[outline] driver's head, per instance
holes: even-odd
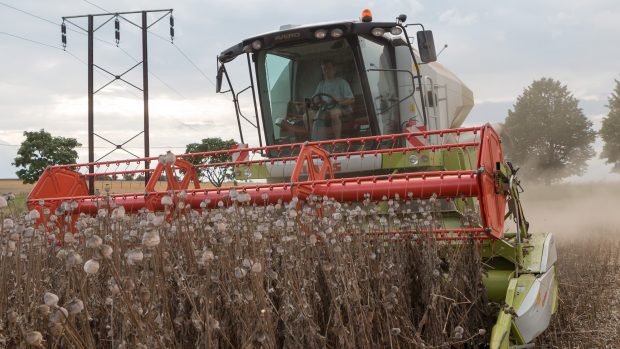
[[[323,74],[326,79],[333,79],[335,76],[336,71],[335,68],[334,64],[332,60],[324,60],[322,61],[321,62],[321,69]]]

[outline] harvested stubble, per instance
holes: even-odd
[[[589,234],[588,238],[561,237],[558,246],[559,309],[548,330],[539,338],[538,343],[542,348],[607,348],[611,349],[620,347],[620,235],[617,231],[603,230]]]
[[[0,299],[0,346],[10,348],[24,346],[27,339],[37,339],[37,331],[43,334],[40,348],[183,348],[198,347],[221,348],[368,348],[455,347],[474,346],[486,341],[488,309],[481,278],[481,265],[476,243],[445,243],[426,238],[414,240],[401,236],[371,238],[366,231],[417,227],[426,229],[440,224],[439,200],[386,200],[389,214],[380,214],[374,203],[366,201],[359,207],[342,204],[326,198],[311,198],[309,202],[271,205],[248,205],[241,194],[232,206],[198,212],[180,206],[169,223],[160,215],[146,212],[136,215],[126,215],[121,207],[100,210],[97,217],[79,217],[76,236],[56,230],[51,235],[41,226],[34,226],[35,213],[3,220],[0,279],[3,295]],[[45,218],[51,228],[54,220],[63,219],[63,211]],[[56,235],[64,237],[64,245],[53,239]]]

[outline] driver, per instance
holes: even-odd
[[[325,140],[331,138],[327,131],[331,127],[333,131],[333,139],[341,138],[342,130],[342,115],[352,113],[352,105],[354,102],[354,97],[349,83],[345,80],[336,76],[336,70],[333,61],[329,60],[325,60],[321,62],[321,68],[324,79],[320,81],[316,89],[312,103],[320,105],[313,118],[312,133],[312,140]]]

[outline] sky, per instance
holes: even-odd
[[[546,0],[403,1],[399,0],[365,1],[271,1],[263,0],[195,1],[39,0],[0,0],[0,178],[16,178],[15,169],[11,164],[24,137],[23,132],[44,129],[53,135],[76,138],[83,146],[79,148],[80,162],[87,162],[87,40],[82,30],[68,23],[66,52],[61,47],[60,24],[64,16],[147,10],[174,9],[175,39],[170,43],[168,18],[156,23],[149,30],[149,52],[150,134],[151,156],[171,151],[181,154],[187,144],[209,137],[238,138],[234,109],[230,95],[215,94],[216,54],[248,37],[275,30],[281,25],[357,19],[365,6],[372,9],[376,21],[391,21],[403,12],[408,16],[407,23],[421,23],[433,31],[437,49],[447,45],[438,60],[463,80],[475,94],[475,106],[466,122],[470,125],[503,121],[522,91],[535,80],[544,77],[554,78],[567,86],[597,131],[607,111],[607,100],[620,76],[620,46],[616,35],[620,32],[620,2],[613,0],[572,1]],[[115,144],[123,143],[142,132],[142,100],[140,91],[117,80],[95,95],[95,133]],[[140,30],[121,20],[121,37],[118,48],[114,42],[114,21],[102,26],[95,34],[94,63],[115,75],[122,73],[141,61]],[[573,182],[620,180],[601,159],[593,158],[585,176],[568,178]],[[95,142],[96,159],[114,149],[98,136]],[[143,154],[143,138],[139,136],[125,145],[128,150],[139,155]],[[123,76],[133,84],[141,87],[141,70],[140,66]],[[109,82],[110,75],[99,69],[95,75],[95,89]],[[243,68],[233,69],[237,89],[244,87]],[[129,158],[129,154],[117,149],[106,160]],[[86,19],[73,19],[73,23],[86,28]],[[247,135],[256,133],[247,124],[243,131]],[[247,107],[250,100],[247,94],[240,102]],[[130,15],[126,18],[139,23],[140,17]],[[600,151],[603,142],[596,140],[595,150]],[[159,15],[149,15],[149,22],[155,21]],[[256,144],[256,137],[249,137],[249,144]],[[104,22],[99,16],[96,27]]]

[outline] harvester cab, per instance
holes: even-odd
[[[258,102],[253,98],[254,104],[262,117],[250,122],[257,130],[260,143],[263,135],[258,125],[262,120],[265,143],[269,145],[396,134],[406,132],[447,129],[460,126],[473,104],[473,94],[457,77],[437,63],[432,32],[425,30],[417,32],[419,54],[413,49],[401,16],[397,22],[372,22],[370,13],[365,13],[360,21],[330,23],[302,26],[283,26],[281,30],[249,38],[221,53],[217,58],[220,64],[217,77],[217,88],[219,93],[225,79],[230,88],[226,92],[234,93],[240,137],[243,138],[241,107],[225,64],[246,54],[251,77],[256,75],[256,86],[252,78],[248,88],[257,91]],[[428,144],[438,141],[439,137],[431,137],[421,142]],[[330,112],[334,108],[339,109],[338,113]],[[338,114],[338,120],[330,116]],[[322,124],[316,127],[315,120]],[[415,145],[419,140],[412,140]]]
[[[476,243],[484,270],[483,280],[488,301],[499,304],[492,331],[487,335],[491,348],[510,348],[529,345],[547,326],[557,307],[556,252],[552,234],[531,234],[519,200],[520,186],[513,167],[504,161],[500,138],[492,126],[461,127],[473,105],[473,94],[454,74],[437,62],[432,32],[423,29],[416,33],[417,50],[412,43],[403,14],[393,22],[374,22],[369,11],[364,11],[361,20],[284,27],[277,31],[249,38],[224,51],[218,57],[216,91],[232,94],[241,144],[229,150],[104,162],[55,166],[47,168],[28,198],[29,208],[40,211],[40,221],[57,230],[80,214],[107,214],[121,206],[126,212],[163,212],[169,217],[190,210],[201,211],[239,205],[287,204],[300,210],[321,215],[325,212],[321,204],[334,201],[347,206],[353,213],[371,209],[379,215],[376,221],[363,214],[357,216],[362,226],[342,234],[357,234],[369,239],[413,243],[428,239],[447,244]],[[128,193],[101,192],[94,195],[86,179],[145,174],[150,178],[144,190]],[[233,85],[228,64],[244,55],[249,72],[250,85],[237,91]],[[221,188],[202,184],[205,173],[231,174],[236,179]],[[249,148],[245,143],[244,122],[255,128],[259,146]],[[240,94],[250,91],[252,103],[242,104]],[[156,183],[165,176],[167,185],[165,189],[157,189]],[[252,117],[243,114],[249,104],[256,114]],[[64,217],[50,222],[51,215]]]

